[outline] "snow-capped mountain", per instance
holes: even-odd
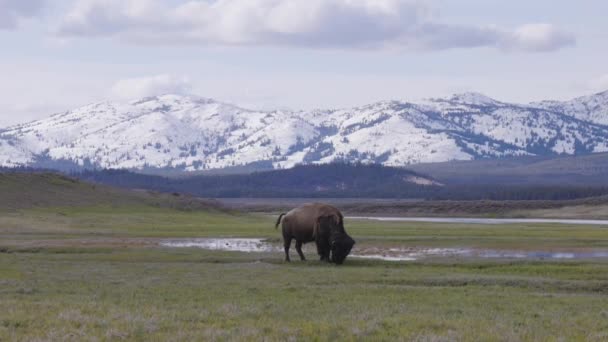
[[[399,166],[416,163],[523,155],[573,154],[608,151],[608,91],[566,102],[547,101],[525,105],[504,103],[476,93],[457,94],[451,97],[430,99],[418,104],[398,101],[387,101],[349,109],[304,111],[254,111],[209,99],[191,96],[163,95],[126,103],[103,102],[89,105],[44,119],[0,130],[0,166],[76,166],[114,168],[172,168],[190,171],[257,164],[265,167],[285,168],[301,163],[324,163],[339,160],[370,162]]]
[[[608,125],[608,91],[606,91],[598,94],[576,98],[570,101],[561,102],[559,101],[545,101],[535,104],[540,107],[546,109],[561,112],[584,121],[588,121],[603,125]]]

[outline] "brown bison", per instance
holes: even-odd
[[[311,203],[302,206],[280,215],[276,223],[275,228],[282,223],[282,230],[285,254],[285,260],[290,262],[289,251],[292,239],[296,239],[296,250],[302,260],[306,260],[301,248],[304,243],[316,241],[317,251],[322,261],[334,262],[337,264],[342,264],[351,250],[355,242],[344,230],[343,216],[338,209],[329,205],[318,203]]]

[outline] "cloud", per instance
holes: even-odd
[[[33,17],[39,14],[44,6],[46,0],[0,0],[0,30],[6,30],[15,29],[19,23],[19,19]]]
[[[123,79],[116,82],[111,89],[111,94],[113,98],[124,100],[138,99],[149,96],[153,96],[165,94],[186,94],[190,92],[192,87],[188,79],[181,77],[176,77],[171,75],[163,74],[154,76],[147,77]]]
[[[541,52],[552,51],[567,46],[574,45],[576,41],[574,35],[560,30],[551,24],[543,23],[537,24],[529,24],[521,26],[510,33],[505,33],[503,44],[505,48],[509,49],[536,52]]]
[[[161,5],[161,1],[141,0],[76,0],[72,7],[62,20],[59,29],[60,34],[68,36],[109,36],[119,33],[127,33],[139,30],[145,31],[149,34],[155,34],[163,32],[163,24],[174,19],[166,16],[171,9]]]
[[[453,25],[426,23],[420,27],[413,34],[401,38],[400,45],[407,46],[415,49],[426,50],[441,50],[458,48],[495,47],[501,44],[505,33],[493,27],[473,27]]]
[[[176,3],[172,7],[166,2],[147,0],[79,0],[61,22],[57,33],[63,36],[108,36],[139,43],[156,44],[229,45],[262,45],[304,47],[310,48],[367,49],[390,48],[408,50],[440,50],[458,48],[488,47],[514,51],[537,52],[553,51],[575,43],[575,37],[548,24],[529,24],[513,29],[504,29],[492,26],[458,25],[444,23],[431,15],[432,10],[427,3],[421,0],[234,0],[189,1]]]
[[[40,13],[45,4],[45,0],[0,0],[0,30],[14,29],[18,26],[18,21],[22,18],[34,17]]]

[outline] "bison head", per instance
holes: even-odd
[[[331,261],[339,265],[342,264],[350,252],[355,243],[355,242],[348,234],[344,233],[335,233],[337,234],[332,234],[330,243],[331,251]]]

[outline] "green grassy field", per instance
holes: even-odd
[[[535,261],[436,259],[412,262],[390,262],[349,258],[341,268],[315,261],[283,263],[281,253],[246,253],[158,247],[159,239],[197,237],[262,237],[278,241],[281,235],[273,229],[275,217],[223,212],[219,210],[188,211],[145,205],[100,203],[92,206],[29,208],[0,213],[0,340],[143,340],[414,340],[423,341],[480,340],[591,340],[602,341],[608,339],[608,261]],[[346,228],[357,241],[355,249],[367,246],[425,246],[555,250],[608,248],[608,227],[597,226],[533,225],[471,225],[349,221]]]

